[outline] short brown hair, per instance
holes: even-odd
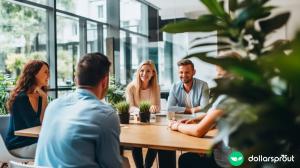
[[[103,79],[109,72],[109,69],[111,64],[107,57],[106,56],[102,54],[97,52],[98,53],[89,53],[83,56],[78,63],[77,66],[76,74],[78,85],[95,86],[99,83],[99,81]]]
[[[194,70],[194,65],[192,61],[188,59],[183,59],[177,62],[178,67],[181,66],[187,65],[191,65]]]

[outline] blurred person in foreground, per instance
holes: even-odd
[[[193,119],[186,119],[178,121],[174,121],[169,124],[171,130],[180,132],[189,135],[197,137],[203,137],[209,130],[215,126],[218,119],[223,115],[227,105],[235,103],[235,99],[230,98],[226,95],[220,95],[214,102],[210,108],[207,113],[204,113]],[[179,168],[200,168],[198,167],[208,168],[231,167],[231,166],[228,160],[229,154],[233,151],[228,145],[229,141],[229,137],[227,136],[222,138],[219,143],[214,146],[212,155],[202,155],[195,153],[190,153],[190,152],[183,154],[179,157]],[[228,79],[234,77],[220,66],[216,66],[217,75],[217,79],[224,78]],[[220,54],[220,57],[231,57],[239,59],[241,57],[235,52],[226,52]],[[218,122],[217,128],[226,126],[225,123]]]

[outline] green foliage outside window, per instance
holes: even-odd
[[[8,113],[8,112],[5,105],[6,103],[6,101],[8,97],[8,88],[13,85],[13,83],[11,79],[6,75],[5,75],[2,73],[0,73],[0,115],[4,115]]]

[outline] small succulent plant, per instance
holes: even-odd
[[[116,108],[119,114],[128,113],[129,113],[129,107],[130,107],[129,103],[125,101],[122,101],[120,102],[116,104],[115,103],[115,108]]]
[[[141,104],[139,106],[140,110],[140,113],[150,113],[149,109],[150,111],[150,107],[151,105],[149,101],[143,101],[139,103]]]

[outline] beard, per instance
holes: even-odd
[[[190,83],[192,80],[192,78],[187,79],[181,78],[181,81],[184,83]]]

